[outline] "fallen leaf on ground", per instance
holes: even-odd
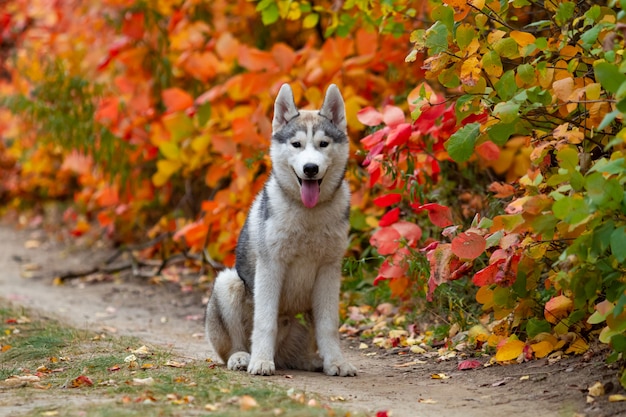
[[[177,368],[181,368],[185,366],[185,363],[175,361],[171,360],[168,360],[165,365],[168,366]]]
[[[241,410],[246,411],[259,406],[256,400],[252,397],[248,395],[244,395],[240,397],[239,401],[239,405]]]
[[[495,357],[498,362],[502,362],[514,360],[523,352],[525,346],[524,342],[517,340],[508,340],[505,344],[498,348]]]
[[[81,375],[71,381],[69,385],[70,388],[78,388],[88,386],[93,386],[93,382],[89,377],[84,375]]]
[[[438,402],[432,399],[418,399],[418,403],[427,404],[435,404]]]
[[[130,352],[136,355],[142,356],[149,355],[151,354],[147,346],[143,345],[142,346],[134,350],[130,350]]]
[[[588,392],[590,396],[596,397],[601,396],[605,394],[604,385],[600,382],[598,381],[590,387],[588,388]]]
[[[444,373],[434,373],[436,374],[431,374],[431,379],[446,379],[451,378]]]
[[[609,402],[619,402],[626,401],[626,395],[618,394],[612,394],[614,395],[610,395],[608,399]]]
[[[147,377],[149,378],[134,378],[132,381],[132,385],[139,386],[144,386],[153,385],[155,381],[154,380],[152,377]]]
[[[457,367],[458,370],[469,370],[478,368],[482,366],[482,365],[481,361],[468,359],[460,362]]]

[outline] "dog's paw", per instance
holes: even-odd
[[[246,371],[250,362],[250,353],[241,351],[236,353],[232,354],[228,360],[227,367],[229,370]]]
[[[344,361],[342,362],[332,362],[324,366],[324,374],[331,376],[343,376],[341,377],[350,376],[356,376],[357,372],[356,368],[349,362]]]
[[[255,375],[263,375],[265,376],[274,375],[275,371],[275,365],[274,361],[268,360],[252,360],[248,366],[248,373]]]

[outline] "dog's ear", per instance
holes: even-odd
[[[292,90],[289,84],[283,84],[276,98],[274,108],[274,115],[272,125],[273,131],[277,131],[291,120],[299,115],[299,113],[295,103]]]
[[[335,84],[331,84],[328,88],[321,108],[319,114],[327,118],[341,130],[345,132],[347,128],[347,123],[346,119],[344,102],[341,94],[338,88]]]

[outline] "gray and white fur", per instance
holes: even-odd
[[[356,368],[344,359],[340,346],[338,329],[339,321],[338,314],[342,257],[347,246],[349,223],[349,189],[344,177],[349,157],[349,144],[344,102],[338,88],[333,84],[328,87],[323,104],[319,110],[301,110],[296,107],[291,87],[286,84],[281,87],[275,102],[271,146],[272,171],[264,187],[254,201],[238,240],[235,268],[224,270],[217,276],[206,312],[206,334],[218,354],[231,370],[247,370],[250,374],[273,375],[276,368],[310,370],[321,370],[328,375],[356,376]]]

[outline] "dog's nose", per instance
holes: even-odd
[[[312,163],[308,163],[304,165],[303,170],[306,176],[310,178],[313,177],[318,174],[319,170],[319,169],[318,165]]]

